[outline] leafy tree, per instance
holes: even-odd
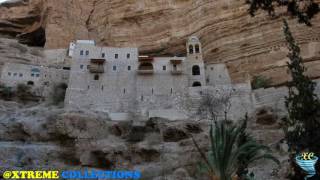
[[[289,14],[294,17],[297,18],[299,23],[304,23],[309,26],[311,26],[310,20],[320,11],[319,6],[318,4],[313,1],[315,0],[246,0],[246,3],[250,5],[249,9],[248,10],[250,14],[250,15],[254,16],[256,12],[260,9],[264,10],[268,12],[270,16],[276,16],[276,12],[275,8],[278,7],[286,7]]]
[[[288,118],[284,119],[283,126],[284,124],[285,137],[289,146],[289,150],[291,159],[292,166],[295,167],[294,159],[295,154],[304,151],[310,151],[314,152],[319,155],[320,153],[320,147],[318,143],[320,136],[320,130],[319,132],[320,124],[320,102],[314,91],[316,85],[309,77],[304,75],[306,69],[302,62],[302,58],[300,54],[300,49],[293,37],[291,33],[287,22],[284,19],[284,28],[283,28],[286,40],[288,43],[289,51],[288,58],[291,60],[288,62],[288,66],[292,79],[292,81],[288,83],[289,90],[289,94],[286,98],[285,104],[288,111]],[[294,177],[297,178],[299,173],[296,167]]]
[[[201,165],[201,169],[208,173],[211,178],[221,180],[230,180],[238,174],[238,176],[242,177],[246,176],[252,178],[253,175],[247,176],[247,173],[243,173],[247,170],[248,165],[257,160],[262,159],[270,159],[274,161],[279,164],[278,160],[270,154],[270,149],[266,146],[257,143],[253,138],[249,137],[246,131],[246,120],[239,125],[235,125],[226,121],[215,122],[215,125],[211,125],[210,132],[210,139],[211,147],[209,151],[208,158],[202,151],[197,143],[193,138],[193,141],[197,149],[205,163]]]

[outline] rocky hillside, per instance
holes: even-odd
[[[204,122],[186,121],[169,121],[165,119],[152,119],[142,122],[137,119],[132,119],[133,121],[120,122],[110,121],[106,114],[89,112],[69,112],[59,107],[44,105],[24,105],[0,100],[0,161],[5,163],[0,170],[0,174],[7,169],[30,169],[42,167],[46,169],[80,169],[84,168],[110,170],[114,169],[131,170],[136,169],[141,171],[144,180],[159,180],[165,177],[169,180],[186,180],[207,179],[204,175],[199,173],[198,164],[201,159],[190,137],[192,135],[203,150],[207,151],[209,146],[208,131],[208,124]],[[286,155],[279,158],[285,164],[276,172],[272,163],[268,161],[261,163],[261,161],[252,168],[259,180],[275,180],[282,179],[286,168]],[[276,149],[276,145],[282,134],[275,129],[269,129],[261,126],[253,128],[254,134],[258,139]],[[272,138],[265,139],[272,134]],[[266,129],[261,132],[261,128]]]
[[[4,36],[17,37],[24,43],[36,46],[44,46],[48,48],[66,48],[69,42],[76,39],[95,39],[100,45],[117,46],[136,46],[140,48],[141,52],[151,54],[170,54],[181,55],[185,53],[184,44],[187,36],[194,34],[199,36],[202,42],[206,60],[211,63],[226,62],[234,82],[243,81],[255,75],[260,74],[272,78],[274,84],[282,84],[288,80],[286,73],[286,51],[284,39],[281,29],[282,25],[281,18],[272,19],[263,12],[258,13],[253,19],[247,12],[247,7],[244,0],[156,0],[152,1],[146,0],[133,1],[127,0],[123,1],[115,0],[106,1],[102,0],[54,0],[12,0],[0,6],[0,31]],[[317,15],[312,21],[314,27],[310,28],[298,23],[294,20],[290,20],[290,24],[295,36],[300,43],[309,68],[309,74],[313,77],[320,77],[320,15]]]

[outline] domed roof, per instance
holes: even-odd
[[[188,42],[199,42],[199,38],[196,36],[190,36],[188,40]]]

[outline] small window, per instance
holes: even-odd
[[[130,54],[128,53],[127,55],[127,59],[130,59]]]
[[[17,76],[17,73],[14,73],[14,76]]]
[[[99,75],[95,75],[94,78],[94,80],[99,80]]]
[[[215,68],[211,67],[211,71],[215,70],[213,69]]]
[[[40,74],[36,74],[36,77],[40,77]]]
[[[102,58],[105,58],[105,53],[102,53],[101,57],[102,55]]]
[[[80,65],[80,69],[83,69],[84,65]]]
[[[123,94],[126,94],[126,89],[123,89]]]
[[[84,51],[82,49],[80,52],[80,55],[84,55]]]
[[[90,87],[89,84],[87,88],[88,88],[89,91]]]
[[[144,96],[142,94],[141,96],[141,101],[145,100],[144,99]]]
[[[128,71],[132,70],[131,69],[131,66],[128,66]]]
[[[152,87],[152,96],[154,93],[154,89]]]
[[[34,77],[36,75],[32,73],[31,76]]]
[[[101,90],[103,91],[104,90],[104,86],[102,84]]]
[[[166,66],[163,66],[163,70],[166,71]]]
[[[90,65],[87,65],[87,69],[91,68],[90,67]]]
[[[116,71],[117,69],[117,67],[115,66],[113,66],[113,71]]]
[[[89,51],[87,49],[86,54],[87,57],[89,55]]]
[[[118,59],[118,54],[115,54],[115,59]]]
[[[11,76],[11,72],[8,72],[8,76]]]
[[[173,94],[173,88],[171,88],[171,94]]]

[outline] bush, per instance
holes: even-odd
[[[266,88],[270,86],[271,82],[271,78],[268,78],[264,76],[260,75],[256,76],[255,75],[251,83],[252,89]]]
[[[23,102],[25,102],[31,100],[34,96],[32,92],[31,91],[31,87],[27,85],[23,84],[19,84],[17,85],[16,94],[17,98]]]
[[[11,87],[7,87],[3,85],[0,85],[0,87],[1,97],[5,100],[11,100],[13,98],[14,94],[14,92],[13,92]]]
[[[60,83],[56,85],[53,88],[53,93],[51,99],[53,104],[57,105],[63,102],[64,102],[65,96],[66,94],[67,84],[64,83]]]

